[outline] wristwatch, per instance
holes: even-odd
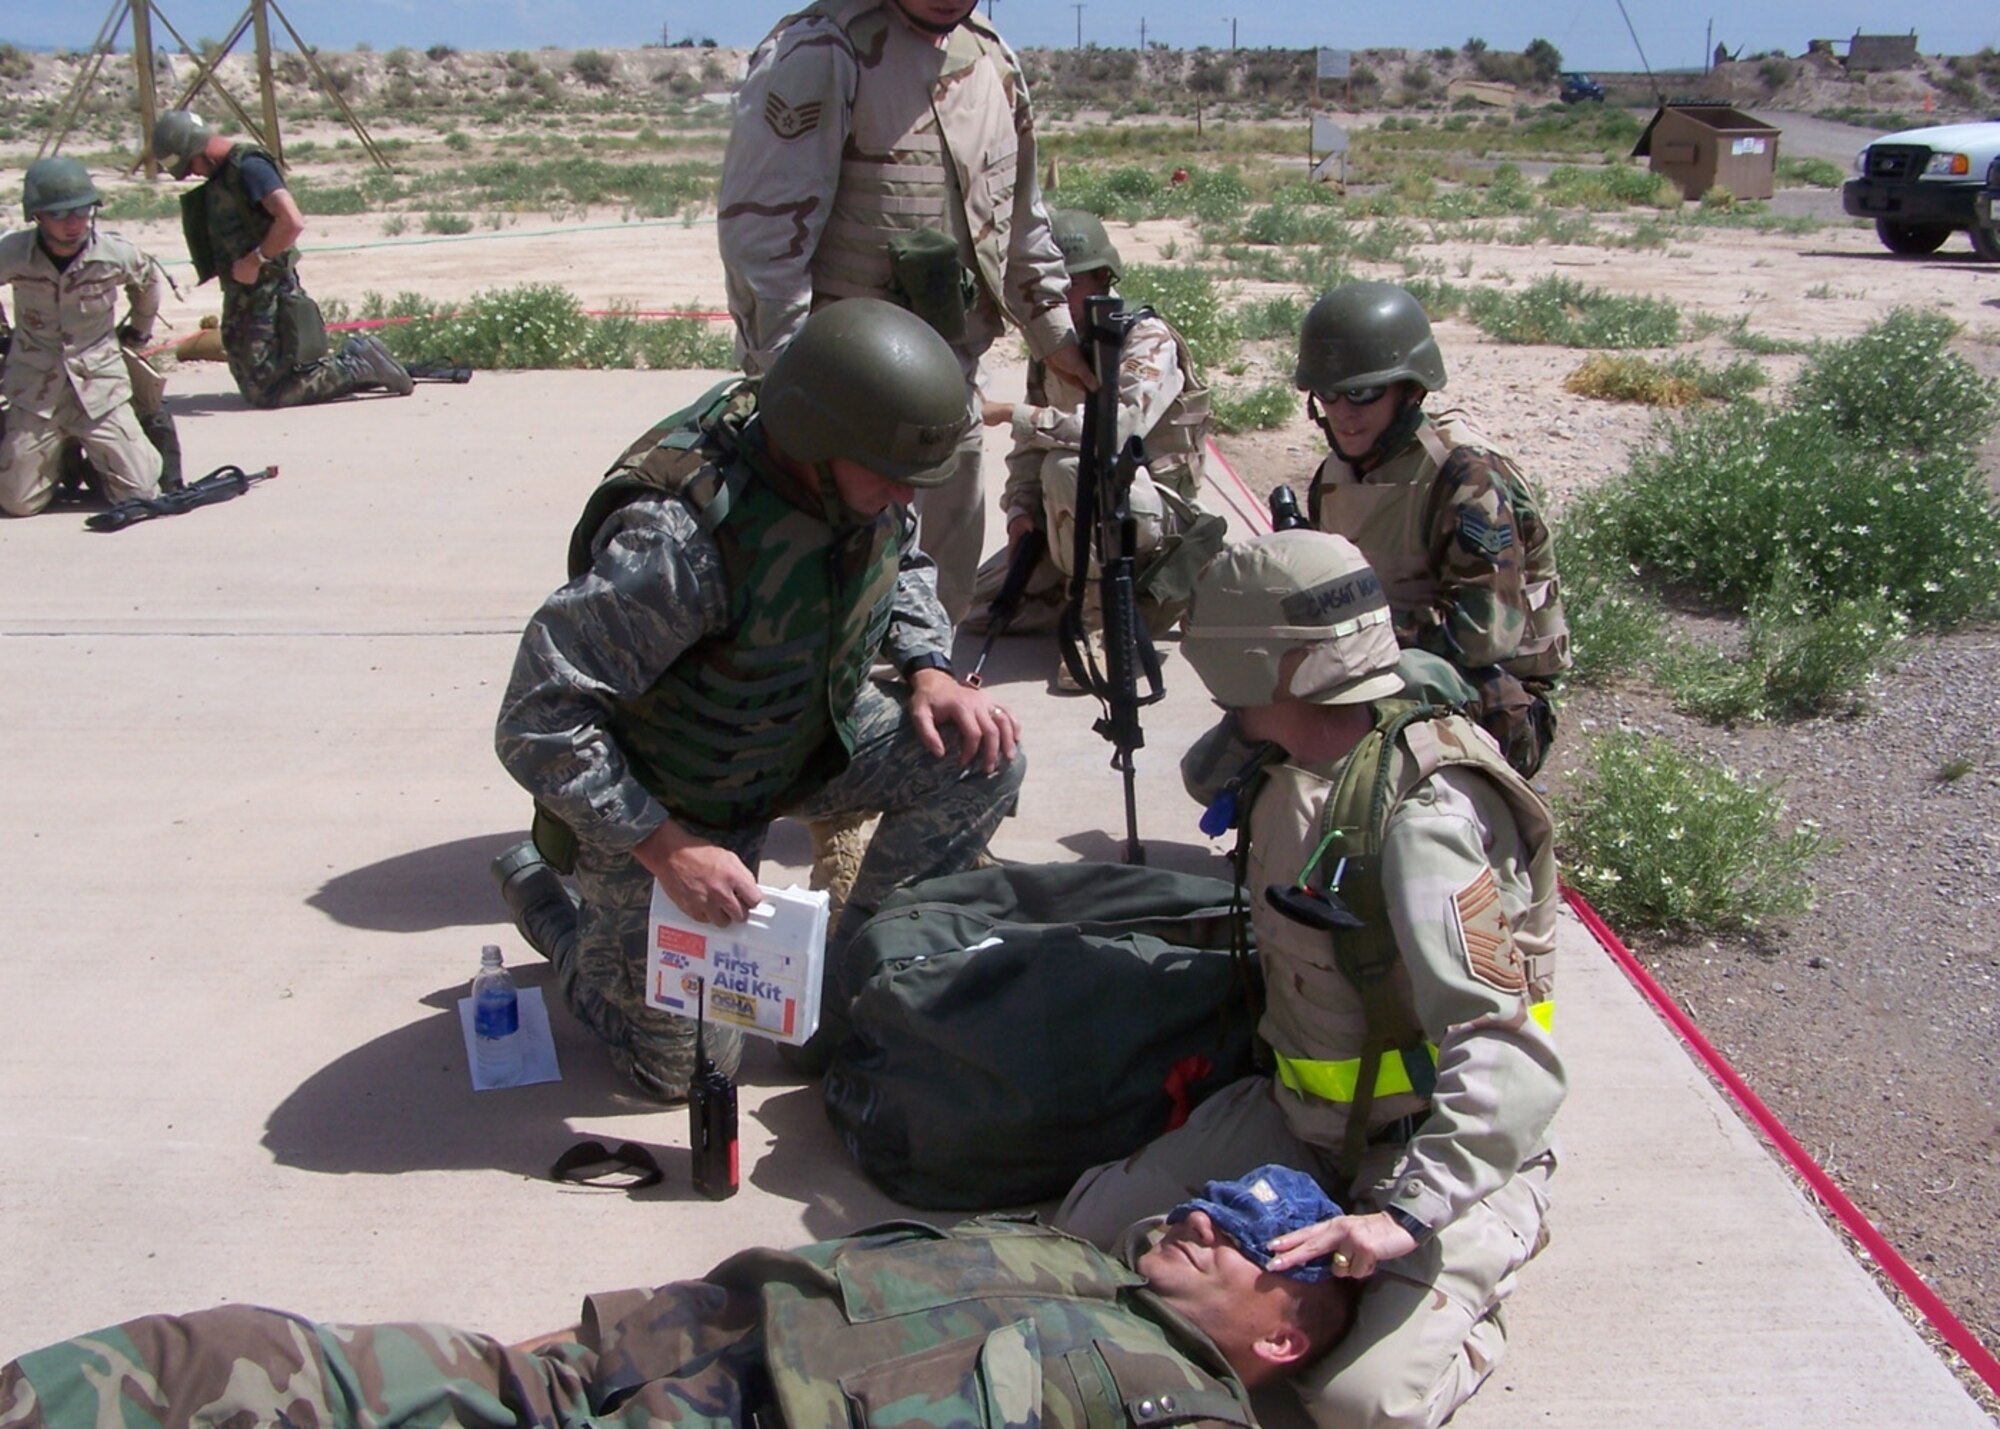
[[[948,655],[933,651],[917,655],[904,664],[901,669],[901,674],[904,680],[911,680],[916,673],[926,670],[941,670],[949,674],[953,673],[952,661]]]
[[[1409,1234],[1413,1240],[1421,1244],[1431,1233],[1432,1228],[1404,1209],[1393,1205],[1384,1208],[1384,1213]]]

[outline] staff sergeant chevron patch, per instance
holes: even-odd
[[[774,93],[767,96],[764,108],[764,119],[777,138],[790,140],[809,134],[818,127],[823,107],[823,102],[815,101],[795,106]]]

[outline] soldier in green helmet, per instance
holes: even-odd
[[[1479,691],[1478,719],[1523,773],[1538,770],[1555,735],[1552,688],[1571,662],[1553,541],[1538,495],[1518,466],[1453,411],[1431,415],[1423,401],[1446,384],[1445,365],[1423,308],[1407,290],[1387,282],[1354,282],[1322,296],[1302,324],[1295,380],[1332,449],[1310,486],[1312,524],[1355,541],[1379,574],[1395,615],[1398,641],[1451,661]]]
[[[178,180],[196,176],[205,182],[182,196],[183,229],[200,283],[219,278],[223,297],[221,336],[230,371],[245,399],[256,408],[276,408],[329,401],[376,389],[402,397],[414,390],[411,377],[379,340],[368,334],[353,334],[333,353],[320,311],[299,282],[297,244],[306,222],[272,155],[252,143],[231,141],[189,110],[161,114],[153,129],[152,157]]]
[[[0,237],[0,282],[11,285],[16,326],[6,349],[0,392],[8,402],[6,434],[0,441],[0,511],[15,517],[45,510],[58,490],[66,447],[80,447],[111,502],[158,495],[163,458],[136,409],[128,352],[147,343],[167,285],[155,260],[116,235],[97,231],[94,215],[103,201],[84,164],[64,156],[39,159],[27,169],[22,206],[31,227]],[[123,324],[117,318],[121,290],[128,307]],[[160,414],[152,424],[171,432],[171,421]]]
[[[1258,1030],[1274,1056],[1275,1074],[1237,1081],[1197,1107],[1184,1124],[1125,1160],[1085,1172],[1057,1215],[1058,1225],[1107,1246],[1135,1214],[1266,1161],[1309,1169],[1348,1211],[1271,1241],[1274,1271],[1328,1255],[1335,1275],[1364,1282],[1353,1330],[1334,1351],[1292,1382],[1318,1425],[1437,1426],[1479,1386],[1506,1349],[1500,1304],[1546,1239],[1547,1186],[1556,1164],[1550,1125],[1566,1093],[1566,1071],[1550,1034],[1558,889],[1549,809],[1467,717],[1409,698],[1410,668],[1428,657],[1399,650],[1383,586],[1351,542],[1335,535],[1295,528],[1228,548],[1201,573],[1185,623],[1182,651],[1226,716],[1182,761],[1188,790],[1247,840],[1244,884],[1268,997]]]
[[[1209,395],[1184,338],[1157,314],[1133,323],[1122,350],[1118,381],[1121,429],[1140,437],[1147,461],[1132,483],[1130,501],[1136,524],[1140,610],[1156,635],[1171,628],[1185,604],[1188,581],[1220,543],[1222,522],[1203,513],[1198,502],[1210,425]],[[1053,629],[1073,567],[1079,454],[1086,391],[1068,375],[1039,361],[1030,363],[1025,403],[983,402],[984,422],[1009,427],[1013,443],[1001,505],[1007,521],[1008,547],[981,567],[974,605],[981,609],[997,595],[1020,542],[1037,529],[1047,537],[1046,568],[1031,580],[1010,630],[1020,633]],[[1085,326],[1089,298],[1113,294],[1123,274],[1123,262],[1098,216],[1085,211],[1059,208],[1050,212],[1051,229],[1069,279],[1068,306],[1079,331]],[[1065,663],[1057,661],[1056,682],[1059,689],[1078,688]],[[1086,624],[1095,639],[1100,621]]]
[[[663,1100],[685,1097],[693,1063],[693,1023],[645,1003],[646,908],[655,878],[690,917],[723,926],[742,921],[760,900],[754,873],[770,822],[780,814],[811,820],[880,814],[831,946],[823,1021],[843,1019],[837,950],[878,898],[900,884],[971,868],[1012,802],[1024,771],[1014,716],[951,674],[951,629],[936,596],[934,564],[915,545],[911,496],[946,479],[967,421],[961,380],[947,344],[919,318],[887,302],[854,298],[814,313],[760,382],[712,404],[731,412],[694,434],[671,418],[628,448],[587,505],[570,545],[570,578],[528,622],[499,718],[496,750],[511,774],[536,797],[540,853],[573,866],[582,899],[571,937],[562,888],[531,852],[499,869],[524,931],[555,963],[567,1002],[637,1085]],[[710,1028],[707,1050],[731,1071],[741,1047],[733,1030]],[[900,678],[879,684],[870,671],[880,659]]]
[[[700,1280],[587,1296],[579,1326],[518,1345],[435,1324],[336,1325],[243,1305],[137,1319],[36,1351],[0,1368],[0,1429],[71,1429],[208,1424],[497,1429],[556,1424],[707,1429],[835,1424],[1125,1426],[1243,1429],[1256,1423],[1250,1391],[1309,1365],[1339,1339],[1352,1315],[1352,1290],[1319,1263],[1274,1273],[1266,1243],[1335,1209],[1303,1173],[1271,1165],[1177,1205],[1129,1266],[1082,1242],[1028,1221],[974,1218],[944,1232],[908,1220],[790,1251],[745,1249]]]

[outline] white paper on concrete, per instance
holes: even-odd
[[[520,1076],[497,1086],[482,1080],[475,1048],[473,1000],[469,996],[459,1000],[457,1005],[467,1060],[474,1090],[482,1091],[562,1080],[546,1007],[541,988],[518,989],[518,1036],[522,1041]]]
[[[707,1019],[782,1043],[801,1046],[817,1028],[828,913],[828,894],[791,886],[781,889],[759,886],[763,898],[746,921],[723,929],[688,917],[655,881],[650,909],[646,994],[650,1006],[694,1018],[703,999]]]

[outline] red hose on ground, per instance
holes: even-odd
[[[1565,885],[1564,898],[1615,963],[1736,1102],[1743,1113],[1802,1178],[1825,1207],[1860,1244],[1958,1356],[1991,1389],[2000,1394],[2000,1364],[1819,1165],[1629,949],[1581,894]]]

